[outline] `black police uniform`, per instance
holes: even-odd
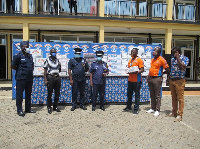
[[[85,103],[84,102],[85,82],[86,84],[85,73],[86,72],[89,70],[89,66],[87,62],[84,58],[80,57],[81,58],[71,58],[68,64],[68,69],[72,70],[72,77],[73,81],[72,92],[72,107],[75,107],[76,109],[77,104],[77,100],[78,90],[79,88],[80,96],[80,106],[83,107]]]
[[[44,69],[47,69],[47,80],[48,82],[47,87],[48,91],[47,102],[47,108],[51,108],[52,104],[52,96],[53,90],[55,91],[54,102],[53,106],[53,110],[56,110],[57,108],[58,103],[60,94],[61,80],[60,76],[59,78],[59,73],[61,69],[61,64],[57,58],[52,58],[50,55],[49,59],[48,57],[44,63]],[[60,110],[57,111],[60,112]]]
[[[92,109],[94,112],[96,105],[96,101],[98,96],[98,92],[99,92],[100,98],[100,109],[104,110],[104,99],[105,93],[106,77],[102,75],[104,74],[102,73],[108,73],[109,71],[107,64],[103,60],[100,64],[98,61],[96,61],[92,63],[89,71],[92,75],[93,89],[92,106],[93,108]],[[103,51],[97,51],[96,53],[97,57],[100,56],[100,57],[103,56]]]
[[[16,72],[15,76],[16,80],[16,101],[17,111],[18,113],[23,112],[22,108],[23,96],[23,92],[25,89],[25,112],[27,112],[31,111],[31,98],[33,79],[33,70],[34,66],[33,59],[31,54],[27,53],[27,57],[21,52],[20,52],[13,57],[12,66],[15,66],[16,68]]]

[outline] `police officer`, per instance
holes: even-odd
[[[24,113],[22,108],[23,96],[23,92],[25,89],[25,112],[27,113],[35,113],[35,111],[32,111],[31,108],[31,98],[33,79],[33,72],[34,66],[33,59],[31,54],[29,54],[29,41],[22,41],[24,42],[20,42],[21,50],[20,52],[13,57],[13,60],[11,66],[12,69],[16,70],[15,79],[16,77],[16,100],[17,112],[19,116],[25,116],[25,113]]]
[[[68,71],[70,82],[71,87],[72,85],[72,106],[71,111],[74,111],[76,109],[77,105],[77,98],[78,90],[79,88],[80,96],[80,108],[84,110],[88,110],[87,109],[84,105],[84,100],[85,82],[86,82],[85,75],[85,71],[86,73],[89,69],[89,66],[87,62],[84,58],[81,57],[81,53],[82,49],[78,48],[73,49],[75,50],[74,58],[71,58],[68,64]]]
[[[44,81],[45,85],[47,85],[48,94],[47,101],[47,105],[48,113],[51,114],[52,112],[52,94],[54,89],[55,93],[53,108],[53,111],[61,112],[60,109],[57,108],[58,103],[60,94],[61,80],[60,76],[59,78],[59,73],[61,70],[61,64],[58,59],[57,60],[56,53],[57,53],[55,49],[51,49],[50,52],[50,57],[48,57],[44,63]]]
[[[100,97],[100,109],[104,111],[105,111],[104,104],[105,87],[106,81],[106,76],[109,72],[107,64],[103,61],[102,62],[102,58],[104,54],[104,52],[102,51],[96,51],[97,61],[93,62],[91,66],[89,71],[90,73],[90,86],[93,86],[93,90],[92,103],[92,111],[95,111],[96,107],[96,102],[98,94],[99,91]]]

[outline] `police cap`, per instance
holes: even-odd
[[[100,51],[96,51],[96,56],[98,57],[102,57],[104,54],[104,52],[99,50]]]
[[[75,54],[81,54],[82,49],[78,48],[73,49],[75,50]]]
[[[25,45],[29,45],[29,41],[21,41],[20,44],[20,46]]]

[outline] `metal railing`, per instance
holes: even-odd
[[[155,18],[160,18],[165,19],[166,17],[166,12],[167,4],[165,3],[155,3],[139,2],[135,1],[117,0],[105,0],[105,14],[106,16],[119,17],[123,16],[124,17],[128,16],[131,17],[138,17]]]
[[[196,13],[197,7],[193,5],[187,5],[177,4],[179,5],[174,5],[174,10],[173,17],[174,15],[174,20],[190,21],[196,21]]]
[[[140,1],[124,0],[105,0],[104,9],[104,16],[107,17],[126,17],[135,18],[158,19],[162,19],[162,20],[166,19],[167,4],[162,2],[150,3]],[[70,12],[70,8],[68,0],[53,0],[39,0],[29,0],[29,14],[47,14],[64,15],[75,14],[74,9],[73,7],[72,12]],[[197,7],[198,6],[191,5],[187,5],[177,4],[179,5],[174,5],[173,19],[176,20],[193,21],[197,21],[199,17],[199,12],[197,11],[200,11]],[[78,15],[98,16],[98,10],[99,0],[77,0],[76,7],[77,5],[77,11]],[[8,1],[4,0],[0,0],[0,12],[7,13],[22,13],[22,0],[14,0]]]

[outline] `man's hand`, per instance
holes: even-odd
[[[146,79],[147,81],[148,83],[149,81],[149,74]]]
[[[176,58],[180,57],[180,55],[177,51],[174,55]]]
[[[70,80],[70,85],[73,86],[73,80]]]
[[[48,85],[48,81],[46,80],[44,82],[46,87]]]

